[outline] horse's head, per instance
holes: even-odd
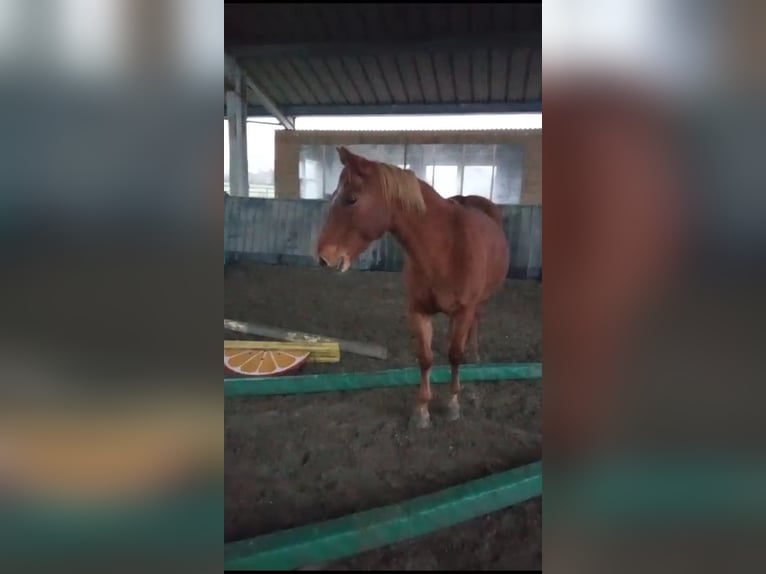
[[[340,147],[337,151],[344,167],[340,175],[337,187],[332,197],[329,212],[319,237],[317,248],[317,253],[321,266],[339,267],[345,272],[355,259],[366,250],[369,245],[390,230],[397,212],[408,205],[423,206],[418,180],[412,172],[369,160]],[[394,203],[393,199],[401,200]]]

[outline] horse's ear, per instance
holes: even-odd
[[[338,146],[336,149],[342,164],[345,166],[350,166],[354,161],[355,155],[343,146]]]
[[[366,175],[370,173],[373,165],[373,162],[355,154],[343,146],[340,146],[336,148],[342,164],[347,167],[352,171],[362,175]]]

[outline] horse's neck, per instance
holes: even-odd
[[[406,255],[421,267],[427,267],[434,259],[433,255],[434,249],[444,245],[449,238],[444,236],[448,234],[448,221],[452,205],[429,186],[422,184],[421,189],[425,203],[425,212],[416,214],[408,214],[400,213],[395,216],[391,232],[401,245]]]

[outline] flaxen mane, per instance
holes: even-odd
[[[388,203],[397,202],[406,211],[421,213],[425,211],[425,203],[421,192],[419,180],[413,171],[402,169],[392,165],[380,162],[373,162],[378,172],[379,182],[381,192]]]

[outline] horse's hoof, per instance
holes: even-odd
[[[431,424],[430,418],[430,414],[426,411],[416,411],[410,420],[410,426],[415,429],[421,430],[430,428]]]
[[[460,412],[460,407],[459,403],[449,402],[447,409],[447,421],[454,421],[459,420],[461,415]]]

